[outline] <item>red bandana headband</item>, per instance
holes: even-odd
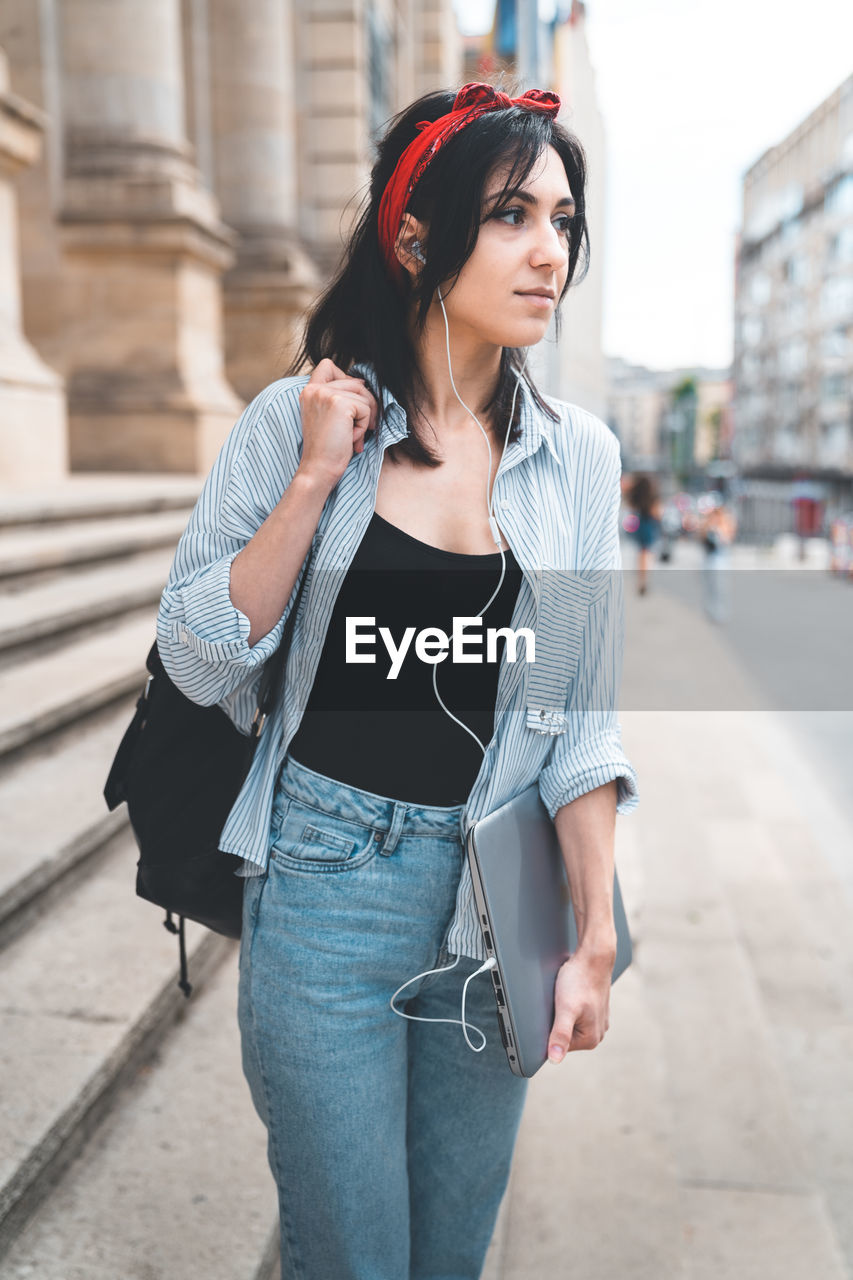
[[[487,112],[515,106],[537,111],[556,117],[561,107],[561,99],[555,92],[532,88],[514,99],[485,82],[469,82],[458,91],[451,111],[434,121],[422,121],[417,124],[418,135],[403,152],[381,198],[378,216],[378,230],[380,246],[394,280],[402,281],[406,273],[393,251],[405,208],[419,179],[437,152],[455,133]]]

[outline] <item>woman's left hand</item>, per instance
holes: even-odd
[[[579,950],[571,955],[558,971],[555,986],[555,1017],[549,1040],[548,1057],[551,1062],[560,1062],[568,1051],[593,1049],[600,1043],[609,1025],[609,1005],[612,973],[615,957],[611,952],[592,954]]]

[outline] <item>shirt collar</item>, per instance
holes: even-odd
[[[517,393],[522,399],[521,415],[522,431],[521,439],[513,447],[520,448],[523,457],[532,456],[544,442],[557,463],[563,466],[554,437],[554,429],[558,424],[547,418],[534,400],[529,388],[522,377]],[[403,407],[387,387],[383,389],[383,422],[380,431],[380,438],[388,432],[388,444],[393,443],[408,435],[407,418]],[[348,372],[353,376],[362,377],[372,386],[376,386],[376,373],[371,363],[365,360],[353,363]]]

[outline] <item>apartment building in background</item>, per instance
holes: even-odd
[[[658,370],[624,361],[621,357],[606,357],[607,393],[604,417],[620,440],[624,471],[645,471],[657,474],[667,492],[683,483],[694,489],[704,488],[710,477],[731,474],[731,371],[727,368],[689,367]]]
[[[853,74],[782,141],[764,153],[743,176],[743,210],[736,265],[734,376],[734,454],[742,474],[778,486],[780,495],[809,480],[816,495],[830,508],[843,506],[853,498]]]

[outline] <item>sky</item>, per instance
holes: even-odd
[[[604,256],[604,352],[658,369],[686,366],[726,367],[732,356],[735,240],[741,217],[742,175],[766,149],[778,143],[853,72],[853,5],[839,0],[713,0],[588,0],[586,30],[607,145]],[[467,34],[491,27],[494,0],[455,0],[460,29]],[[551,0],[540,0],[542,17],[554,12]]]

